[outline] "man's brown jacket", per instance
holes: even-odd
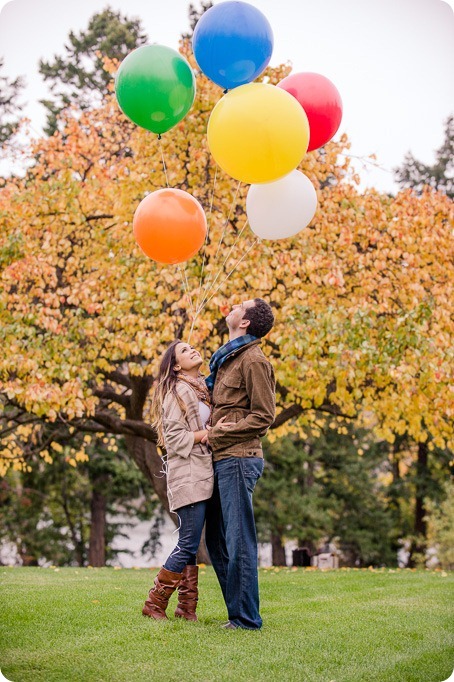
[[[275,381],[272,367],[259,346],[261,340],[256,340],[239,349],[236,353],[229,357],[218,370],[213,392],[213,402],[212,429],[209,434],[209,442],[213,450],[214,461],[227,457],[263,457],[260,437],[264,436],[275,418]],[[215,424],[225,415],[227,422],[235,422],[234,426],[223,429]]]

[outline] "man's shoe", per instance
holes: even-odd
[[[231,630],[238,629],[238,626],[233,623],[230,621],[228,621],[228,622],[222,625],[221,628],[227,630]]]

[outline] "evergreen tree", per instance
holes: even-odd
[[[394,169],[395,178],[401,188],[413,188],[416,192],[421,193],[424,186],[429,186],[446,194],[452,199],[454,196],[454,116],[450,116],[445,123],[445,137],[442,145],[435,153],[436,162],[432,165],[425,164],[417,160],[410,152],[405,155],[404,162],[400,168]]]
[[[13,136],[17,129],[18,123],[18,115],[22,108],[22,106],[19,102],[21,91],[24,86],[24,81],[22,77],[18,77],[13,80],[1,74],[4,64],[4,60],[0,57],[0,146],[6,142]]]
[[[272,541],[272,565],[286,565],[283,543],[287,539],[298,539],[298,544],[313,550],[324,536],[332,533],[332,523],[329,511],[332,504],[324,498],[317,471],[318,465],[312,442],[289,436],[280,439],[272,443],[264,441],[265,472],[255,494],[255,507],[259,536],[262,541]]]
[[[197,9],[191,2],[189,5],[188,14],[190,29],[187,33],[183,33],[182,36],[183,40],[191,40],[197,23],[203,14],[214,5],[211,0],[202,0],[200,4],[200,9]]]
[[[51,467],[42,460],[30,460],[26,471],[10,471],[0,483],[0,544],[9,548],[23,565],[38,565],[48,562],[58,565],[83,565],[103,566],[115,557],[121,549],[114,550],[112,546],[114,539],[127,536],[120,527],[133,526],[136,519],[147,520],[154,516],[157,501],[140,471],[135,467],[131,467],[121,439],[115,439],[120,449],[113,453],[117,445],[112,445],[113,438],[96,439],[90,444],[88,461],[75,463],[67,445],[63,449],[63,457],[56,457]],[[112,519],[121,515],[121,523]]]
[[[428,537],[430,545],[436,549],[438,560],[442,568],[449,570],[454,570],[454,483],[452,479],[443,485],[444,500],[438,505],[431,501],[428,504]]]
[[[326,429],[319,440],[318,446],[322,465],[321,481],[323,488],[323,495],[328,499],[335,500],[333,520],[333,537],[338,538],[346,564],[358,566],[371,565],[396,564],[396,556],[393,544],[393,518],[389,508],[387,489],[383,480],[388,471],[388,444],[375,441],[371,435],[363,431],[344,426],[340,433],[333,429]]]
[[[393,541],[392,524],[393,518],[389,507],[385,488],[379,477],[386,471],[387,459],[382,445],[376,443],[363,432],[342,426],[338,428],[326,428],[320,433],[303,440],[295,436],[289,436],[265,445],[265,472],[254,496],[259,534],[262,540],[272,540],[273,562],[283,563],[279,545],[290,539],[297,540],[299,546],[314,551],[322,542],[336,539],[343,554],[345,562],[351,565],[387,564],[396,562]]]
[[[53,61],[40,60],[39,70],[44,79],[50,83],[51,97],[41,101],[48,111],[47,125],[44,131],[51,136],[57,128],[57,118],[61,111],[72,104],[83,110],[96,105],[109,92],[112,85],[112,78],[103,67],[103,58],[106,57],[122,61],[130,51],[146,42],[147,37],[143,30],[139,19],[130,19],[108,8],[101,12],[94,14],[90,20],[87,29],[77,34],[71,31],[69,35],[69,43],[65,45],[65,54],[61,56],[56,55]]]

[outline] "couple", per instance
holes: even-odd
[[[167,490],[171,510],[177,512],[180,522],[178,543],[158,573],[142,611],[144,615],[158,620],[167,618],[165,611],[171,594],[178,588],[178,604],[174,616],[195,621],[198,596],[198,568],[195,557],[206,521],[206,545],[226,603],[229,620],[225,629],[259,629],[262,624],[259,609],[257,540],[252,504],[252,494],[256,483],[263,471],[264,462],[260,439],[275,419],[275,385],[273,369],[260,348],[260,339],[270,331],[274,322],[273,310],[263,299],[256,298],[234,306],[226,318],[230,340],[215,352],[210,362],[211,373],[205,380],[198,370],[203,362],[199,352],[186,343],[176,340],[169,347],[162,358],[152,404],[152,420],[159,436],[158,444],[165,446],[167,453]]]

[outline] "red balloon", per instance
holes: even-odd
[[[342,117],[342,102],[339,92],[332,82],[324,76],[313,72],[291,74],[282,80],[277,86],[283,89],[296,98],[306,112],[309,121],[310,131],[309,152],[322,146],[332,138],[338,130]]]

